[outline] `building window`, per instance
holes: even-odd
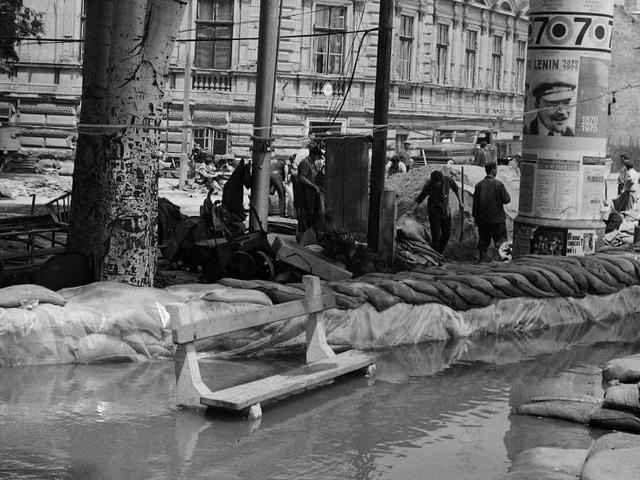
[[[346,7],[334,7],[323,5],[316,5],[316,22],[314,26],[314,32],[316,35],[314,43],[314,58],[315,72],[327,74],[338,74],[342,73],[344,57],[344,51],[346,24]]]
[[[494,90],[501,90],[502,67],[503,45],[503,38],[498,35],[493,35],[492,62],[492,74],[491,85]]]
[[[448,48],[449,44],[449,26],[445,24],[437,24],[437,73],[436,77],[437,83],[446,83],[447,79]]]
[[[477,31],[467,31],[466,55],[465,58],[465,86],[468,88],[475,88],[476,84],[476,70],[477,48]]]
[[[79,25],[79,39],[84,40],[86,28],[86,9],[85,0],[81,2],[80,20]],[[84,49],[83,47],[84,43],[79,41],[78,46],[78,60],[82,63]]]
[[[400,152],[405,151],[404,143],[408,141],[408,134],[396,134],[395,141],[396,153]]]
[[[526,41],[517,40],[516,65],[516,92],[522,92],[524,88],[526,54]]]
[[[228,136],[226,130],[221,130],[209,128],[193,128],[193,138],[194,142],[201,146],[202,150],[213,154],[222,155],[227,154]]]
[[[400,33],[399,38],[400,42],[399,63],[398,61],[399,73],[399,78],[402,80],[410,80],[411,74],[411,61],[413,53],[413,44],[414,18],[406,15],[401,15]]]
[[[232,44],[233,18],[233,0],[198,0],[196,19],[196,41],[194,65],[198,68],[217,69],[231,69]]]

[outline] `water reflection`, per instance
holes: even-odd
[[[175,407],[173,363],[161,362],[142,365],[61,366],[0,369],[0,478],[121,479],[263,479],[425,478],[492,479],[502,474],[521,451],[534,446],[561,446],[567,448],[585,448],[600,432],[555,420],[513,416],[510,409],[535,395],[585,393],[601,396],[599,367],[611,357],[638,352],[638,345],[622,342],[639,337],[640,323],[634,317],[606,324],[587,324],[555,328],[514,339],[488,337],[390,349],[381,353],[375,384],[360,375],[265,407],[263,420],[257,424],[226,415],[179,410]],[[213,389],[291,368],[298,357],[235,361],[209,360],[202,362],[203,379]]]

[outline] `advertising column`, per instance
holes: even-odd
[[[613,2],[609,0],[531,0],[525,98],[519,213],[514,223],[513,250],[515,256],[532,253],[551,255],[582,255],[593,252],[605,233],[601,214],[605,191],[605,161],[608,124],[607,99],[613,19]]]

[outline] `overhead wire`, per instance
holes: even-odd
[[[39,44],[44,43],[81,43],[85,41],[84,39],[72,38],[44,38],[32,37],[4,36],[0,35],[0,40],[16,41]],[[176,39],[177,42],[207,42],[240,41],[259,40],[259,37],[198,37],[200,38],[180,39]],[[280,39],[310,38],[315,37],[334,35],[336,32],[318,32],[307,34],[298,34],[282,35]],[[370,29],[363,29],[361,30],[349,30],[341,32],[346,34],[359,33],[363,33]],[[373,30],[377,30],[376,26]]]
[[[328,6],[326,7],[312,9],[306,12],[291,14],[282,16],[281,18],[286,20],[291,19],[297,17],[320,12],[328,10],[333,7]],[[243,25],[250,24],[259,23],[259,17],[258,17],[247,20],[244,20],[232,22],[228,22],[222,21],[221,22],[198,19],[196,21],[216,23],[227,23],[235,25]],[[185,29],[180,30],[179,33],[184,33],[194,31],[196,31],[200,28],[205,28],[211,25],[203,25],[198,27]]]
[[[178,125],[170,127],[141,124],[124,124],[78,124],[74,126],[49,126],[22,124],[9,125],[20,129],[57,130],[100,135],[109,131],[128,128],[138,128],[144,130],[177,130],[185,128],[210,128],[221,129],[220,125],[195,124],[187,125]],[[400,128],[417,133],[427,131],[441,126],[478,120],[477,116],[468,116],[464,118],[460,118],[424,120],[417,122],[411,122],[391,123],[383,125],[366,124],[355,127],[344,127],[348,130],[361,131],[365,130],[373,132],[383,129],[389,129]],[[580,100],[571,104],[573,106],[603,98],[609,95],[618,94],[624,91],[640,88],[640,84],[631,84],[608,91],[596,96]],[[522,115],[494,119],[502,122],[508,122],[522,120],[524,116],[554,107],[544,107],[524,111]],[[253,130],[267,130],[272,127],[253,127]],[[239,132],[235,135],[253,137],[251,133],[243,134]],[[273,138],[283,138],[288,136],[276,135]],[[227,132],[230,127],[226,127]]]

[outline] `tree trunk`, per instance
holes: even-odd
[[[113,280],[135,285],[152,286],[157,256],[158,161],[154,153],[159,149],[164,93],[170,57],[187,0],[87,0],[87,23],[83,64],[83,87],[79,134],[74,170],[70,229],[67,244],[67,250],[87,255],[92,261],[96,280]]]

